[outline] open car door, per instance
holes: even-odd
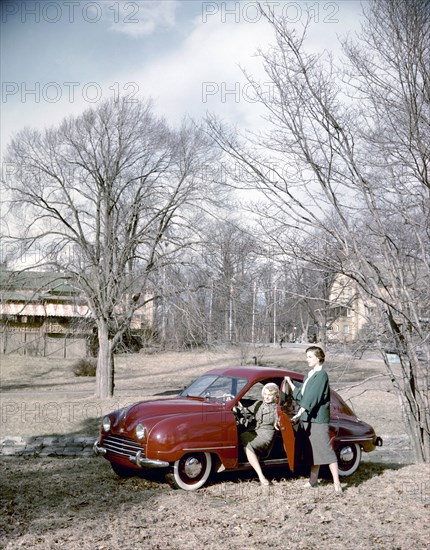
[[[278,406],[277,410],[279,422],[279,428],[281,432],[284,447],[287,457],[290,470],[294,472],[295,464],[295,431],[291,423],[290,419],[294,414],[294,404],[289,386],[288,386],[284,380],[280,387],[281,393],[280,403]]]
[[[288,459],[288,465],[291,471],[294,471],[295,463],[295,432],[291,423],[289,416],[286,411],[284,405],[278,405],[278,409],[279,427],[282,436],[284,448]]]

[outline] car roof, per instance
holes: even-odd
[[[288,376],[301,380],[304,376],[301,374],[294,371],[290,371],[283,368],[256,366],[232,366],[230,367],[218,367],[205,372],[204,374],[215,374],[228,376],[243,377],[248,379],[273,378]]]

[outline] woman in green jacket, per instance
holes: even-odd
[[[302,420],[305,431],[308,435],[312,450],[313,458],[310,474],[310,479],[305,486],[312,487],[318,486],[318,477],[320,465],[328,464],[332,475],[336,493],[342,493],[342,488],[340,482],[336,455],[331,446],[329,433],[330,411],[330,389],[328,376],[323,367],[325,356],[324,352],[319,346],[310,346],[306,351],[307,365],[311,368],[302,385],[296,387],[288,376],[284,378],[293,392],[293,399],[299,402],[300,408],[296,415],[291,419],[292,423]]]

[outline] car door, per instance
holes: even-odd
[[[280,401],[277,412],[279,421],[278,425],[281,432],[284,448],[288,460],[288,464],[291,471],[294,471],[295,465],[295,431],[289,418],[294,415],[294,403],[291,394],[285,381],[283,381],[280,388],[281,392]]]

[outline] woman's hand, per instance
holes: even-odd
[[[296,389],[295,388],[295,386],[292,381],[290,377],[289,376],[285,376],[284,380],[287,382],[291,389],[292,390]]]
[[[292,425],[293,424],[297,423],[300,419],[301,415],[305,412],[305,409],[303,407],[299,407],[301,408],[297,411],[296,415],[293,416],[290,421],[291,421]]]

